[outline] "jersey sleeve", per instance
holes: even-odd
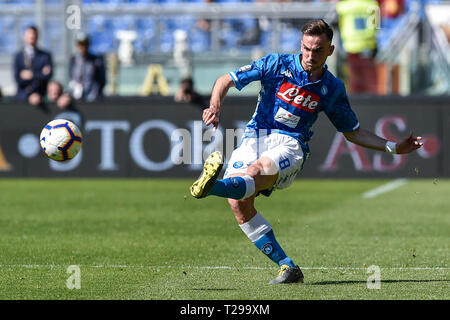
[[[273,75],[277,65],[278,59],[278,55],[270,54],[258,60],[253,62],[252,64],[246,65],[229,73],[237,89],[240,90],[250,83],[254,81],[262,80],[270,78]]]
[[[324,111],[332,123],[339,132],[351,132],[359,129],[360,125],[357,117],[354,112],[351,108],[346,92],[345,88],[342,83],[338,88],[334,98],[330,103]]]

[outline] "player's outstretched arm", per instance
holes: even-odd
[[[213,124],[215,130],[217,129],[219,122],[220,111],[221,111],[223,101],[229,89],[235,85],[230,75],[228,74],[224,74],[216,80],[212,90],[210,101],[210,106],[203,111],[203,120],[206,126]]]
[[[348,141],[364,147],[381,151],[385,151],[398,154],[404,154],[409,153],[419,148],[423,145],[422,137],[414,137],[412,132],[407,138],[396,143],[387,140],[382,138],[367,130],[361,128],[355,131],[344,133],[344,135]]]

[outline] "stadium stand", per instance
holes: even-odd
[[[298,52],[299,42],[294,39],[300,39],[298,26],[303,19],[297,18],[297,23],[292,24],[292,18],[285,19],[272,16],[270,12],[253,14],[242,10],[237,14],[221,15],[221,8],[240,8],[260,1],[254,0],[79,0],[84,7],[82,25],[82,31],[90,35],[92,52],[105,55],[118,50],[119,42],[116,35],[119,30],[134,30],[138,35],[133,43],[135,55],[144,61],[150,56],[158,61],[170,62],[174,45],[174,32],[179,29],[186,31],[189,37],[189,48],[195,58],[202,57],[209,59],[213,57],[232,57],[235,64],[239,61],[249,61],[256,50],[260,52]],[[63,60],[67,50],[62,39],[68,35],[62,26],[61,0],[44,0],[47,17],[42,25],[38,25],[38,16],[34,9],[38,0],[0,0],[0,26],[4,36],[0,40],[0,64],[20,48],[21,42],[20,35],[26,26],[34,24],[44,28],[41,41],[44,47],[51,47],[52,51]],[[383,19],[378,34],[379,46],[381,50],[388,47],[394,37],[406,26],[407,14],[415,0],[404,0],[405,13],[393,18]],[[193,8],[205,8],[205,2],[215,2],[211,17],[203,11],[198,17]],[[309,6],[331,4],[335,1],[316,0],[304,2]],[[430,3],[438,3],[443,0],[419,0],[423,19],[423,5]],[[179,13],[179,4],[184,4],[190,9],[185,13]],[[160,8],[171,8],[168,14],[156,14]],[[200,24],[201,20],[209,22],[209,27]],[[292,4],[299,5],[300,1],[293,1]],[[312,13],[311,18],[317,17],[317,13]],[[333,16],[327,17],[332,22]]]

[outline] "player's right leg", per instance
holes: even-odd
[[[241,174],[235,177],[228,177],[226,176],[230,169],[240,173],[244,173],[250,164],[257,160],[256,139],[251,138],[244,140],[238,148],[234,150],[230,160],[229,167],[226,172],[224,179],[216,180],[222,168],[223,158],[220,152],[213,152],[205,161],[202,172],[197,180],[191,185],[190,190],[192,196],[199,199],[211,195],[227,198],[240,199],[244,199],[254,194],[256,188],[254,179],[244,174]]]
[[[202,198],[211,195],[239,200],[247,198],[262,190],[271,189],[278,178],[278,169],[274,162],[269,157],[261,157],[247,167],[245,174],[240,173],[226,176],[224,179],[217,180],[217,177],[222,167],[222,156],[220,152],[216,151],[209,156],[206,160],[201,174],[190,188],[191,194],[196,198]]]

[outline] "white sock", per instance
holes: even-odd
[[[255,193],[255,183],[254,178],[248,175],[246,175],[242,177],[244,179],[246,186],[246,192],[242,199],[245,199],[251,196]]]
[[[252,219],[245,223],[239,225],[241,229],[253,243],[257,241],[259,239],[265,234],[271,230],[272,230],[271,226],[268,222],[263,216],[258,213],[252,218]]]

